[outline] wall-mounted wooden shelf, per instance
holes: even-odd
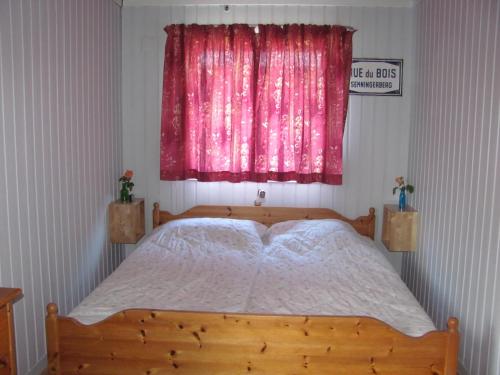
[[[132,202],[121,202],[120,200],[110,203],[109,208],[109,222],[108,227],[111,243],[127,244],[135,244],[145,235],[145,216],[144,199],[140,198],[134,198]]]
[[[399,211],[398,205],[386,204],[384,207],[384,213],[382,237],[382,241],[387,249],[391,251],[415,251],[417,246],[418,216],[418,211],[408,205],[405,211]]]

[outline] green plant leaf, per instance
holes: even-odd
[[[393,190],[393,196],[395,194],[398,188],[399,187],[394,187]]]
[[[409,185],[408,183],[407,188],[407,189],[409,193],[413,193],[414,191],[414,187],[413,185]]]

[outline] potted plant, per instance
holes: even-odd
[[[133,171],[131,170],[126,170],[120,178],[119,180],[122,184],[122,186],[120,192],[120,200],[123,202],[131,202],[132,200],[132,196],[131,192],[134,186],[134,184],[131,180],[133,176]]]
[[[395,177],[395,181],[398,185],[393,188],[393,195],[395,194],[398,189],[400,191],[399,200],[399,209],[400,211],[404,211],[406,207],[406,192],[411,193],[415,192],[414,191],[414,186],[409,184],[405,183],[403,176]]]

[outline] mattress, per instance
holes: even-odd
[[[395,271],[375,246],[373,241],[356,233],[350,225],[338,220],[309,220],[278,223],[269,228],[249,220],[201,218],[172,221],[160,227],[78,306],[69,315],[85,324],[95,323],[123,309],[138,308],[269,314],[370,316],[381,320],[409,336],[418,336],[435,329],[433,323]]]

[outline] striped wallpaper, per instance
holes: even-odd
[[[366,214],[372,205],[380,216],[384,202],[393,201],[392,188],[394,176],[406,174],[410,120],[410,110],[413,88],[413,9],[409,7],[363,7],[314,5],[312,1],[307,5],[231,5],[226,12],[223,5],[131,6],[123,7],[123,61],[124,165],[137,171],[137,194],[146,198],[146,207],[151,208],[154,201],[160,201],[162,208],[177,214],[197,204],[229,204],[252,205],[259,187],[267,191],[266,205],[333,208],[350,217]],[[165,40],[164,26],[171,23],[198,23],[202,24],[235,23],[301,23],[350,25],[358,30],[354,35],[354,57],[388,57],[404,59],[404,97],[351,96],[344,140],[344,182],[341,187],[321,184],[271,183],[266,184],[217,182],[201,183],[195,181],[159,182],[159,149],[161,89]],[[400,254],[390,254],[384,248],[383,251],[399,269]],[[382,220],[377,220],[377,232],[379,237]],[[147,224],[151,228],[151,218],[147,215]]]
[[[496,0],[421,0],[416,7],[417,55],[416,68],[417,86],[410,140],[409,175],[417,187],[411,203],[421,211],[421,227],[418,251],[404,257],[403,278],[438,326],[443,329],[448,316],[456,316],[460,319],[461,335],[460,359],[469,375],[500,375],[500,118],[500,2]]]
[[[122,258],[121,249],[110,245],[106,231],[106,206],[117,194],[117,178],[120,174],[122,162],[121,95],[121,22],[120,9],[112,0],[0,0],[0,286],[22,287],[25,297],[15,304],[15,319],[19,374],[38,374],[45,352],[44,316],[46,304],[51,301],[58,302],[62,314],[67,313],[119,264]]]

